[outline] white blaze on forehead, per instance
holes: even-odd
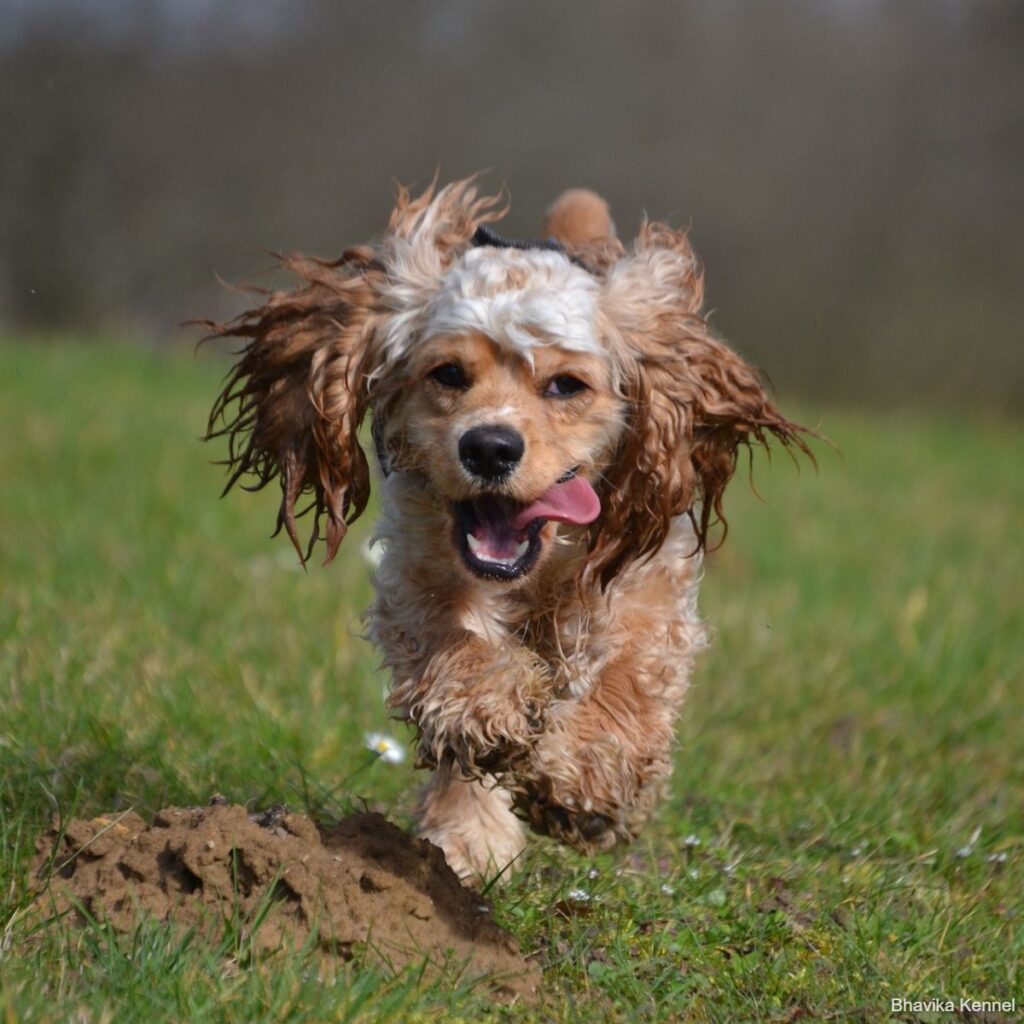
[[[564,349],[594,354],[602,353],[597,327],[598,281],[561,254],[554,251],[483,247],[468,250],[443,277],[440,290],[428,307],[423,335],[424,341],[442,334],[482,333],[496,343],[514,350],[532,363],[532,349],[539,345],[554,344]]]

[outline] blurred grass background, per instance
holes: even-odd
[[[590,862],[542,841],[535,844],[522,875],[494,891],[500,916],[547,967],[544,1011],[502,1010],[509,1019],[790,1020],[798,1012],[815,1019],[884,1020],[890,995],[1020,996],[1024,929],[1024,760],[1019,543],[1024,482],[1014,421],[843,410],[782,401],[788,413],[820,427],[840,449],[818,448],[820,469],[757,458],[757,498],[740,473],[729,494],[731,537],[709,564],[701,605],[715,632],[683,716],[673,796],[636,847]],[[0,346],[0,377],[8,385],[0,416],[0,776],[2,784],[0,1005],[13,1020],[203,1020],[409,1019],[480,1013],[487,996],[346,969],[328,984],[301,957],[236,974],[223,950],[179,947],[159,930],[117,940],[103,931],[32,938],[23,917],[32,837],[53,812],[91,814],[132,806],[144,815],[169,803],[203,803],[214,791],[257,807],[280,801],[331,816],[367,802],[408,825],[417,779],[411,768],[370,762],[363,734],[402,730],[386,721],[376,654],[357,634],[370,583],[359,545],[369,520],[354,529],[334,567],[301,572],[285,539],[267,540],[277,504],[272,493],[217,498],[223,475],[198,439],[226,362],[216,355],[54,342]],[[147,966],[126,974],[125,955]]]

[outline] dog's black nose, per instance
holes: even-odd
[[[511,473],[523,456],[525,444],[521,435],[510,427],[495,425],[487,425],[474,428],[463,434],[459,441],[459,457],[466,469],[475,476],[488,481],[497,480]]]

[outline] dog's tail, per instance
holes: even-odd
[[[578,188],[564,191],[547,210],[542,236],[552,238],[569,247],[585,246],[615,238],[616,232],[608,205],[604,199],[591,190]]]

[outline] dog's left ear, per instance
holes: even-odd
[[[735,470],[739,446],[756,443],[766,447],[772,437],[809,455],[803,428],[780,415],[756,370],[711,334],[702,315],[703,275],[685,234],[660,223],[645,223],[630,253],[609,270],[603,297],[603,313],[622,370],[623,386],[632,409],[621,447],[609,471],[590,562],[605,586],[627,563],[655,552],[665,540],[674,517],[685,514],[692,516],[700,548],[706,547],[713,519],[723,522],[722,493]]]

